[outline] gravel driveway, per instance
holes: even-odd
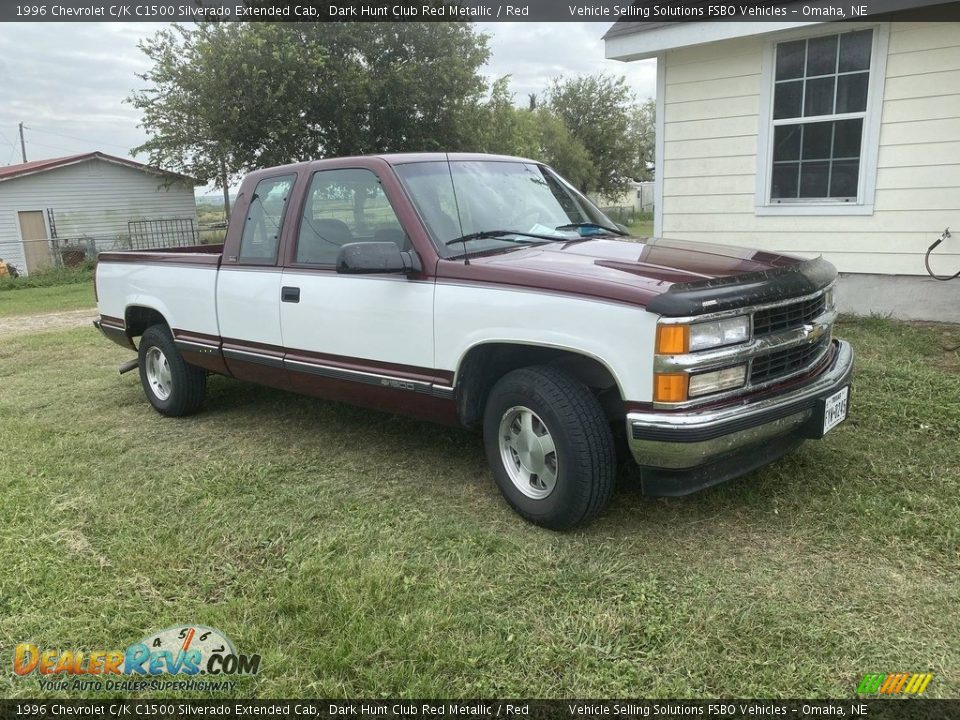
[[[0,337],[30,333],[71,328],[89,325],[98,316],[95,308],[86,309],[31,315],[0,317]]]

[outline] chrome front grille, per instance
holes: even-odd
[[[768,353],[757,357],[751,361],[750,370],[750,385],[757,385],[792,375],[810,367],[826,352],[831,340],[829,332],[819,340],[814,342]]]
[[[751,393],[803,374],[815,368],[829,352],[832,344],[832,327],[835,317],[831,286],[808,296],[728,310],[711,314],[680,318],[661,318],[660,324],[689,324],[742,315],[751,316],[752,329],[750,340],[742,343],[673,355],[659,354],[655,356],[654,373],[684,373],[691,376],[744,365],[746,381],[741,387],[697,396],[682,402],[653,402],[656,409],[678,409],[706,404]]]
[[[823,314],[826,304],[826,300],[823,294],[815,297],[797,302],[758,310],[754,313],[753,330],[755,336],[760,337],[799,327],[811,322]]]

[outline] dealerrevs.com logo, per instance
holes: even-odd
[[[15,647],[13,667],[16,676],[40,675],[42,690],[105,690],[136,691],[162,689],[205,690],[232,689],[235,683],[223,678],[258,674],[261,658],[259,654],[246,655],[237,652],[231,640],[218,630],[200,625],[184,625],[170,627],[150,635],[122,650],[82,650],[43,648],[33,643],[20,643]],[[160,681],[160,676],[171,676],[179,679]],[[201,682],[196,676],[209,677]]]
[[[901,695],[922,695],[933,678],[933,673],[901,673],[869,673],[864,676],[857,689],[857,694]]]

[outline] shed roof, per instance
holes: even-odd
[[[35,174],[85,161],[97,159],[110,163],[128,167],[153,174],[169,176],[192,183],[197,184],[193,178],[128,159],[110,155],[97,151],[93,152],[34,161],[19,164],[0,167],[0,182],[7,181],[18,177]]]

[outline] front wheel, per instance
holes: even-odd
[[[613,438],[608,422],[597,399],[586,386],[567,374],[551,367],[531,367],[510,372],[494,386],[487,401],[484,419],[484,437],[487,455],[495,480],[505,498],[518,514],[536,524],[555,530],[569,529],[598,515],[609,501],[614,485],[616,461]]]
[[[151,405],[161,414],[169,416],[184,416],[196,412],[202,404],[206,390],[206,373],[202,370],[187,364],[180,354],[168,329],[162,325],[155,325],[148,328],[142,336],[139,348],[139,371],[142,386]]]

